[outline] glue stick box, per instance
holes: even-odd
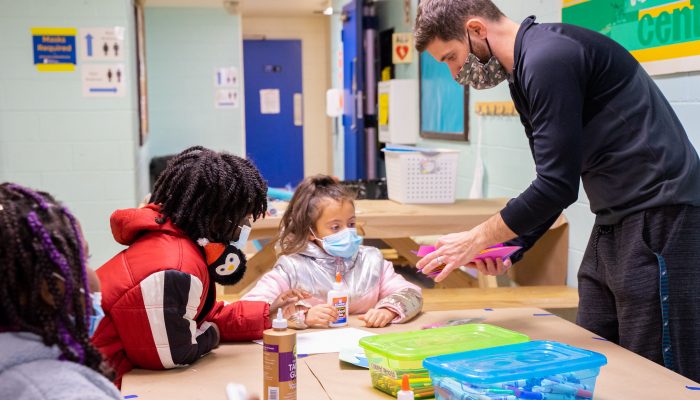
[[[272,329],[264,330],[263,337],[264,400],[297,400],[297,390],[296,351],[296,334],[294,330],[288,329],[287,320],[283,318],[281,309],[278,310],[277,318],[273,320]]]

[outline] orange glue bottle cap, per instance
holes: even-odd
[[[413,400],[414,398],[414,393],[411,389],[409,383],[409,378],[407,374],[402,375],[402,382],[401,389],[402,390],[397,393],[397,400]]]

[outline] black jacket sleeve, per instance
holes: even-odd
[[[513,200],[501,211],[501,216],[508,227],[522,238],[540,237],[563,210],[577,200],[583,156],[582,144],[583,118],[583,106],[587,81],[585,53],[581,46],[565,38],[558,38],[545,46],[536,46],[521,59],[523,71],[520,81],[516,82],[530,111],[531,146],[536,166],[536,178],[522,194]]]

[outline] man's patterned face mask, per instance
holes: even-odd
[[[507,78],[507,73],[496,57],[492,53],[487,39],[486,42],[491,56],[486,64],[482,63],[476,55],[472,51],[472,44],[468,33],[470,52],[465,62],[460,70],[454,78],[460,84],[466,86],[468,85],[478,90],[493,88]]]

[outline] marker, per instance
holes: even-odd
[[[478,395],[491,394],[514,395],[514,391],[513,390],[497,388],[485,388],[470,386],[463,386],[463,391],[473,394],[480,394]]]
[[[542,393],[548,393],[565,394],[571,396],[581,397],[586,398],[592,398],[592,392],[583,389],[571,384],[559,383],[546,379],[542,379],[542,387],[539,388]]]
[[[518,388],[524,388],[528,386],[528,381],[524,379],[519,380],[506,382],[501,383],[501,387],[505,388],[509,388],[513,387]]]
[[[575,399],[575,397],[570,395],[565,394],[551,393],[542,393],[543,397],[543,400],[571,400]]]
[[[551,379],[551,376],[550,378],[546,378],[542,380],[542,384],[543,386],[547,386],[555,384],[559,384],[578,389],[586,391],[590,388],[586,384],[577,383],[570,381],[566,381]]]
[[[494,389],[490,388],[488,389],[484,389],[485,394],[486,393],[493,394],[514,395],[515,394],[513,390],[505,389]]]
[[[534,400],[544,400],[544,397],[545,398],[543,393],[527,391],[519,389],[520,388],[510,387],[516,393],[514,393],[519,399]]]
[[[517,398],[513,395],[495,396],[491,396],[482,394],[470,393],[466,393],[464,398],[471,400],[517,400]]]

